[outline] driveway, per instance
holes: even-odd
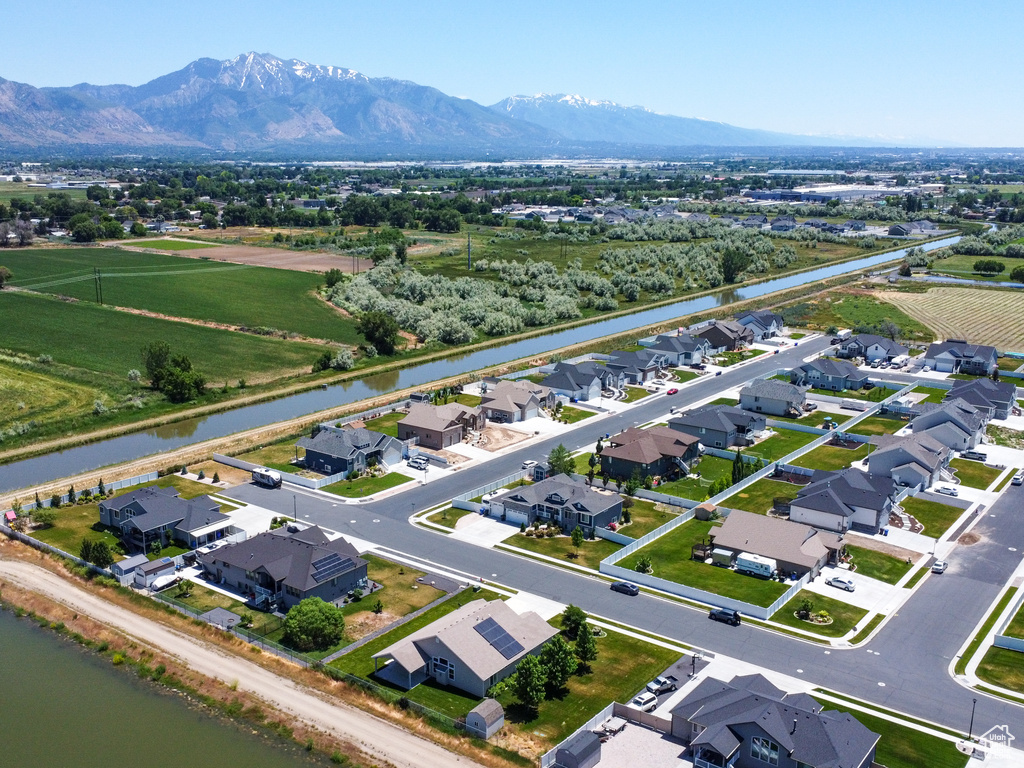
[[[448,536],[454,540],[466,542],[478,546],[490,548],[504,541],[519,532],[519,526],[479,514],[470,514],[460,519],[455,531]]]
[[[872,612],[887,612],[888,606],[894,598],[899,597],[902,589],[876,579],[844,569],[826,566],[815,580],[805,585],[804,589]],[[832,577],[839,577],[850,579],[856,588],[852,593],[836,587],[830,586],[825,582]]]

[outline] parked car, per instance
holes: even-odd
[[[678,393],[678,389],[676,388],[672,388],[668,390],[667,390],[666,394],[669,395],[674,395]]]
[[[720,608],[710,609],[709,615],[709,619],[724,623],[730,624],[738,627],[741,623],[741,616],[737,611],[730,609]]]
[[[870,367],[874,369],[878,369],[880,365],[880,361],[876,360],[870,363]]]
[[[707,367],[706,364],[700,363],[695,363],[688,366],[692,369],[704,371]]]
[[[873,389],[875,386],[875,384],[869,381],[863,385],[863,389],[869,390]]]
[[[935,492],[941,494],[956,497],[958,496],[958,489],[952,486],[944,485],[945,486],[940,486],[934,489]]]
[[[653,710],[657,707],[658,701],[657,696],[649,692],[645,691],[634,698],[630,705],[644,712],[649,712]]]
[[[944,573],[948,567],[948,561],[936,561],[931,567],[931,572],[938,574]]]
[[[678,679],[673,676],[659,676],[647,684],[646,689],[649,692],[656,695],[677,690]]]
[[[853,592],[855,589],[854,583],[848,578],[840,576],[836,576],[825,580],[827,585],[842,589],[849,592]]]
[[[1014,475],[1012,479],[1011,484],[1017,486],[1024,484],[1024,470],[1020,470]]]
[[[537,465],[538,462],[534,460],[527,460],[523,462],[522,467],[523,470],[527,470]]]
[[[967,450],[960,454],[961,458],[984,462],[987,461],[987,454],[976,450]]]
[[[635,596],[639,594],[639,588],[637,585],[627,582],[615,582],[611,584],[611,590],[632,596]]]

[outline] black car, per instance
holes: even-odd
[[[709,618],[713,620],[737,626],[741,625],[741,616],[737,611],[730,609],[716,608],[709,611]]]
[[[611,590],[632,596],[635,596],[639,594],[639,588],[637,585],[627,582],[615,582],[611,584]]]

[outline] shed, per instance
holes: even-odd
[[[585,730],[570,739],[557,749],[555,759],[555,765],[559,768],[591,768],[601,761],[601,744],[600,737],[592,731]]]
[[[116,579],[124,586],[132,580],[135,570],[149,562],[148,558],[142,554],[138,554],[114,563],[109,568]]]
[[[140,587],[151,587],[154,581],[162,576],[172,574],[175,570],[175,564],[173,560],[165,557],[136,567],[134,577],[135,586]]]
[[[486,698],[466,715],[466,730],[484,739],[488,739],[504,726],[505,719],[503,707],[494,699]]]

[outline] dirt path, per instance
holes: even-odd
[[[201,674],[229,683],[237,681],[239,687],[256,695],[282,712],[358,745],[370,755],[402,768],[445,768],[478,765],[468,758],[456,755],[431,742],[355,708],[329,699],[295,682],[189,636],[142,617],[102,599],[63,580],[53,573],[28,563],[0,559],[0,575],[16,581],[20,587],[40,593],[178,659]]]

